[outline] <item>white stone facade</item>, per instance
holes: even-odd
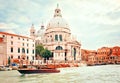
[[[71,31],[68,24],[63,18],[61,12],[61,11],[57,5],[57,9],[56,7],[55,12],[53,17],[48,23],[46,29],[41,37],[41,39],[37,36],[36,35],[35,39],[37,43],[35,44],[40,44],[40,43],[44,45],[44,47],[51,51],[53,55],[53,59],[56,61],[80,61],[81,59],[80,51],[81,47],[81,43],[76,40],[76,39],[71,36]],[[34,34],[35,29],[31,28],[31,29],[33,32]],[[35,33],[34,35],[33,33],[31,37],[34,37]]]

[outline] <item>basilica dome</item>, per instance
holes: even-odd
[[[68,24],[64,18],[62,18],[61,11],[58,7],[57,5],[57,8],[55,10],[54,16],[48,23],[47,28],[69,28]]]
[[[69,28],[68,23],[61,17],[55,17],[51,19],[47,26],[49,28],[59,28],[57,27],[64,28]]]

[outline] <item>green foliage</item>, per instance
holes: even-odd
[[[45,48],[41,45],[37,45],[35,51],[36,49],[36,55],[42,56],[41,55],[41,53],[44,49]]]
[[[41,45],[37,45],[39,46],[36,46],[36,55],[38,55],[44,58],[49,59],[49,57],[52,57],[52,55],[51,51],[47,50],[49,49],[43,49],[45,48]]]
[[[47,50],[49,49],[45,49],[40,53],[42,53],[42,57],[47,58],[45,59],[50,59],[48,58],[53,56],[52,55],[51,51]]]

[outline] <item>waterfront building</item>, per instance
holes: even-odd
[[[81,59],[80,51],[81,47],[81,43],[80,42],[76,40],[76,38],[72,36],[70,28],[68,24],[62,16],[61,11],[61,10],[58,6],[57,4],[57,8],[55,10],[53,18],[48,22],[46,29],[45,30],[44,26],[41,26],[41,29],[37,32],[39,33],[36,33],[33,25],[30,30],[30,35],[33,39],[34,37],[36,41],[36,45],[39,44],[41,44],[46,48],[52,52],[54,62],[55,61],[59,61],[57,62],[64,61],[80,61]]]
[[[84,49],[81,49],[81,60],[84,61],[88,61],[88,59],[89,51]]]
[[[91,65],[89,66],[95,65],[96,61],[96,56],[94,55],[89,55],[88,58],[87,65]]]
[[[109,56],[110,56],[112,52],[111,48],[107,47],[101,47],[103,48],[99,48],[97,51],[96,60],[96,64],[108,64],[109,62]]]
[[[5,65],[6,63],[6,59],[7,57],[5,55],[7,50],[6,49],[6,44],[3,39],[3,37],[0,37],[0,65]]]
[[[118,46],[114,46],[116,47],[103,47],[98,49],[96,54],[94,55],[88,55],[88,59],[87,64],[90,65],[96,65],[109,64],[120,64],[120,47]]]
[[[22,60],[24,61],[21,63],[25,64],[29,64],[30,61],[35,59],[35,41],[32,39],[28,37],[15,34],[13,34],[5,32],[0,32],[0,65],[8,65],[8,61],[10,58],[11,63],[15,62],[19,62],[18,63]]]
[[[87,65],[94,65],[96,62],[96,56],[97,52],[94,50],[85,50],[87,51],[87,55],[85,52],[84,56],[87,56],[87,60],[86,61]]]
[[[88,62],[87,61],[89,60],[88,57],[96,54],[96,51],[95,50],[91,50],[81,49],[81,57],[82,61]]]
[[[120,47],[118,46],[116,46],[112,48],[112,53],[110,57],[109,56],[109,61],[112,63],[120,63]]]

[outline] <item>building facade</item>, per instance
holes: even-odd
[[[112,53],[110,57],[109,56],[110,63],[120,63],[120,47],[118,46],[116,46],[112,48]]]
[[[38,33],[40,34],[39,36],[37,32],[36,37],[35,34],[35,28],[34,30],[33,25],[30,30],[32,32],[30,32],[31,37],[35,38],[36,42],[36,44],[43,44],[45,48],[46,48],[52,52],[53,58],[56,61],[80,61],[81,59],[81,55],[80,51],[81,47],[81,43],[76,40],[75,37],[72,37],[70,28],[68,24],[64,19],[62,16],[61,11],[57,5],[57,9],[56,7],[55,12],[53,18],[49,21],[47,25],[46,29],[45,31],[44,27],[41,27],[41,31],[38,31],[43,33],[41,34],[42,33]],[[44,31],[44,34],[43,32]]]
[[[99,48],[97,51],[96,60],[96,64],[108,64],[109,62],[109,58],[112,52],[112,49],[108,47],[101,47],[103,48]]]
[[[25,64],[29,64],[30,61],[35,59],[35,41],[32,39],[28,37],[23,36],[9,33],[4,32],[0,32],[0,65],[8,65],[8,60],[9,58],[11,63],[12,63],[16,61],[17,61],[19,64],[21,60],[26,61],[22,63]]]
[[[88,58],[88,63],[87,61],[88,65],[97,65],[110,64],[120,64],[120,47],[118,46],[114,46],[116,47],[103,47],[98,49],[96,54],[89,55]]]
[[[8,58],[4,55],[6,55],[6,50],[7,52],[6,48],[6,44],[3,39],[4,38],[0,37],[0,65],[5,65],[6,63],[6,59]]]

